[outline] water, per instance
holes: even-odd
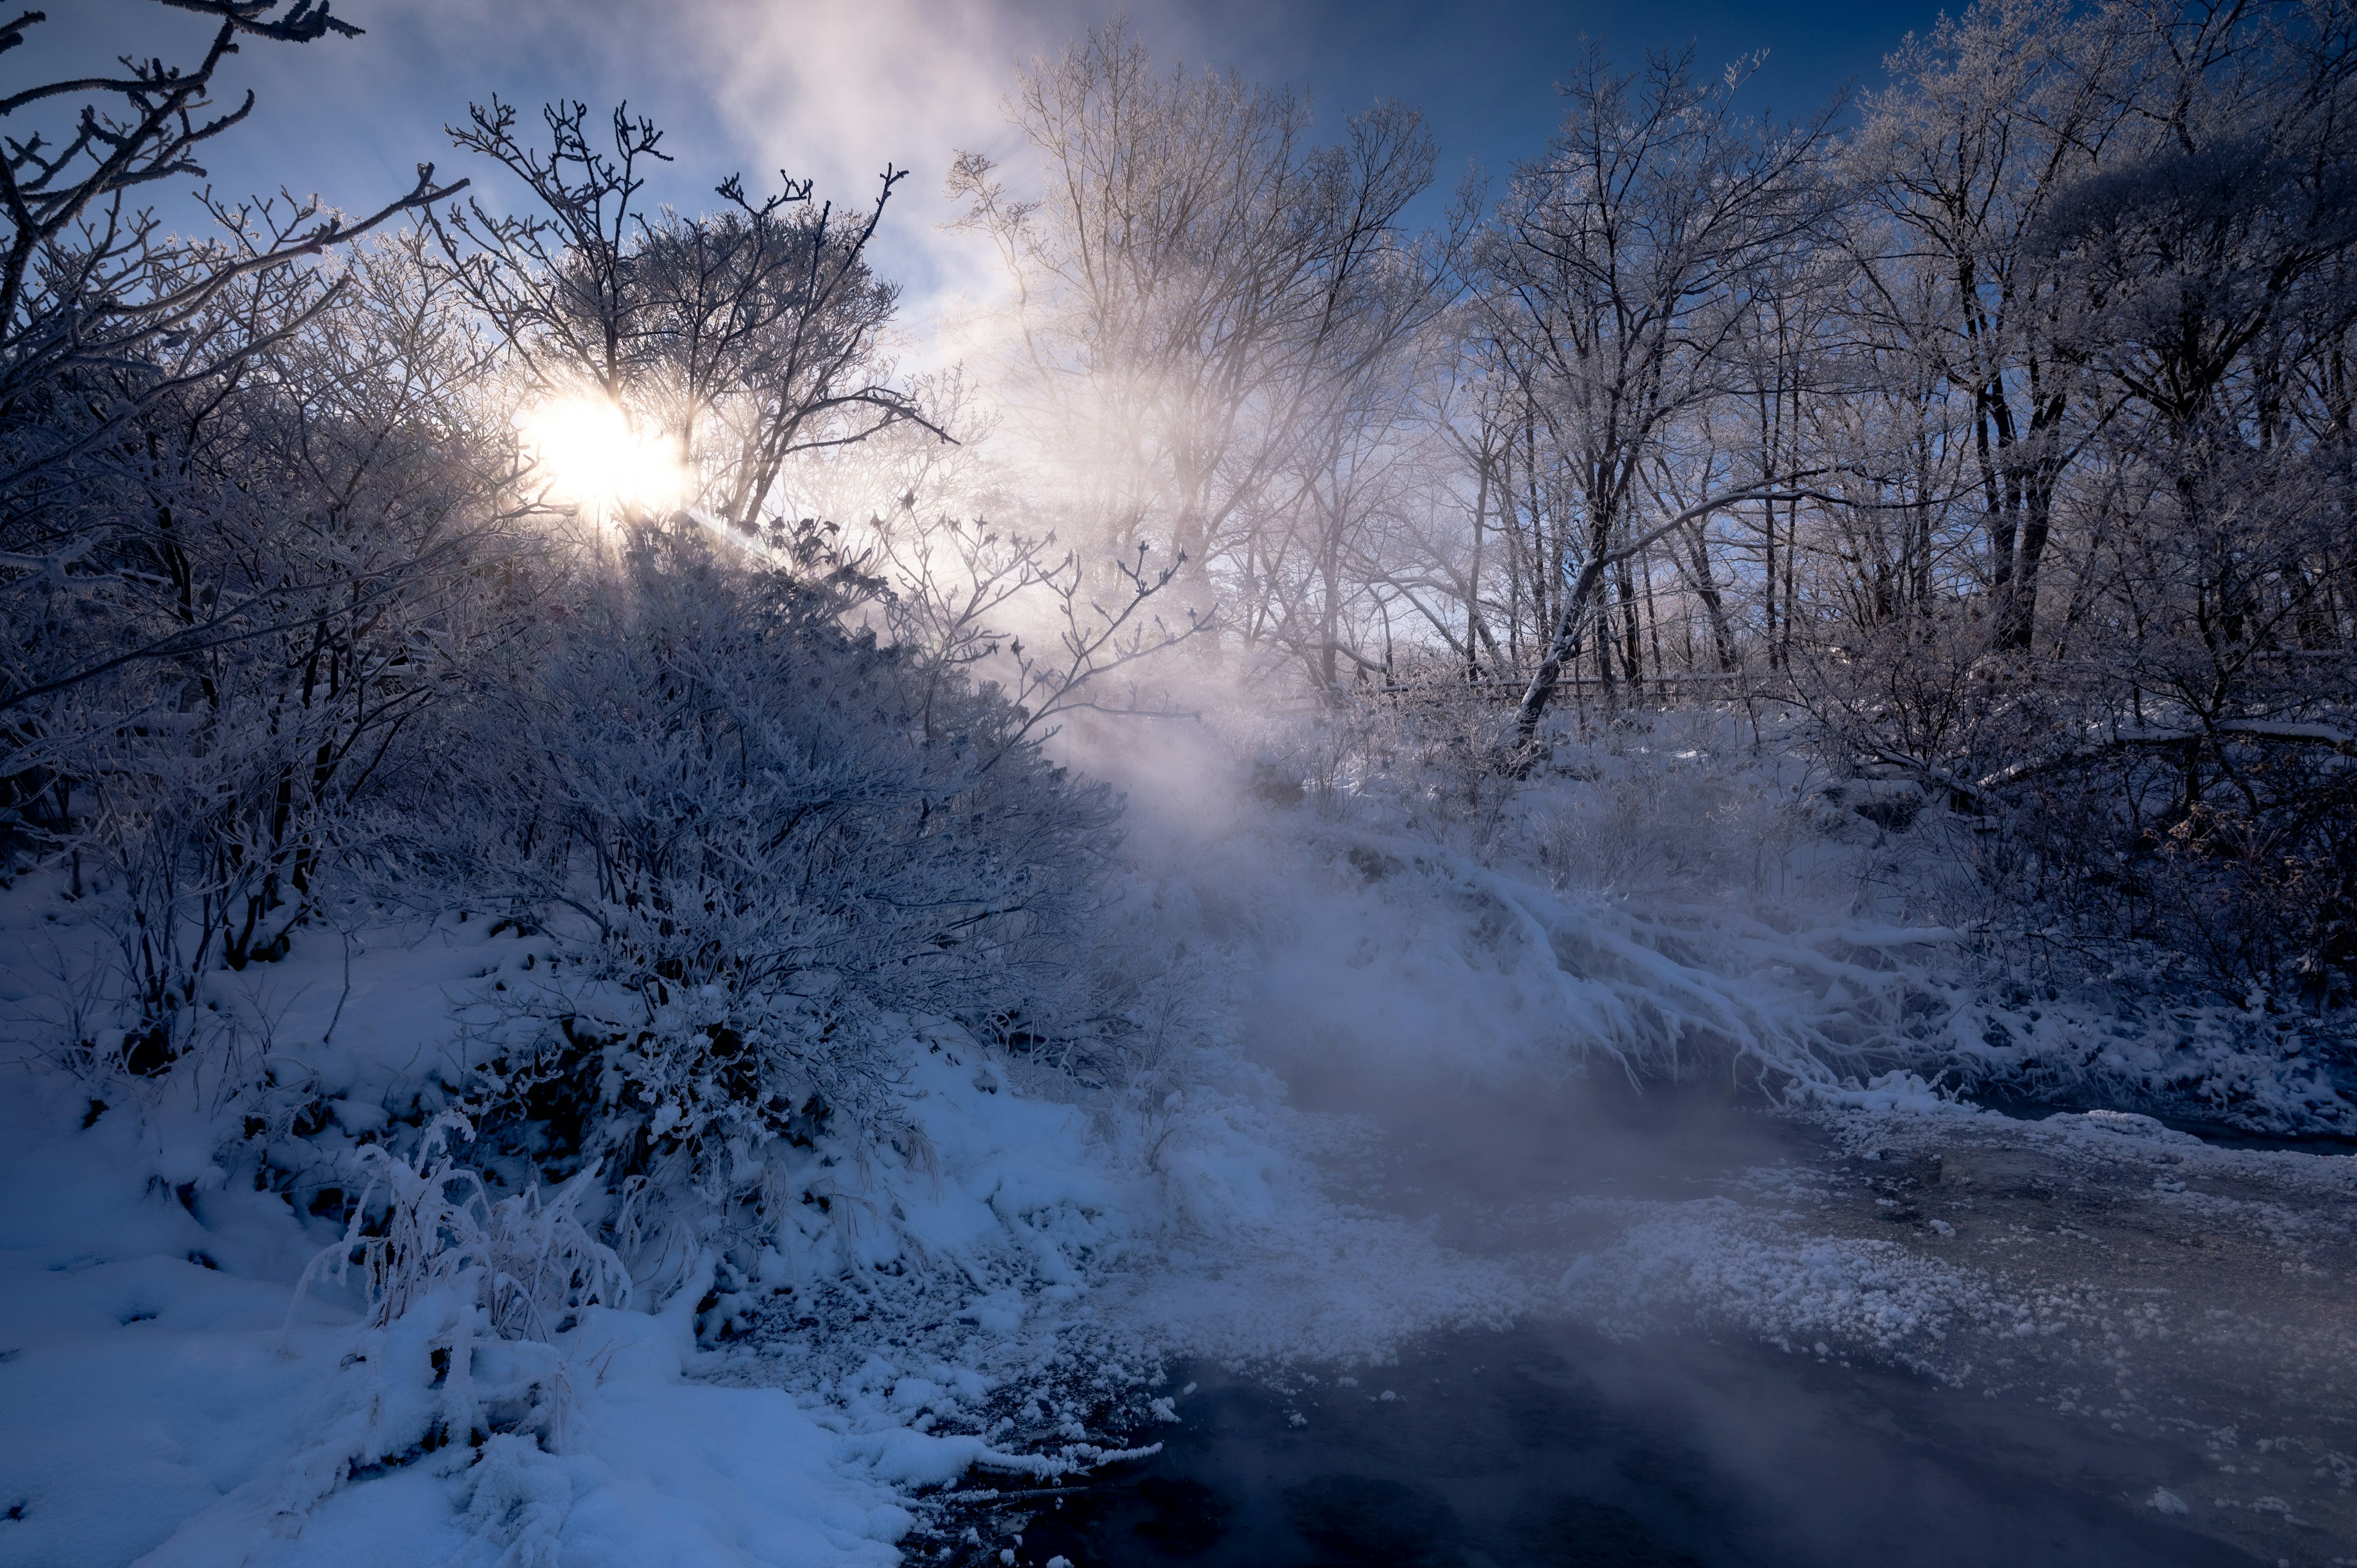
[[[2204,1349],[2193,1357],[2232,1386],[2181,1399],[2146,1345],[2139,1379],[2160,1413],[2130,1430],[2072,1411],[2061,1364],[2028,1363],[2001,1388],[1950,1386],[1908,1371],[1684,1330],[1618,1342],[1569,1324],[1529,1322],[1510,1330],[1434,1336],[1383,1368],[1306,1367],[1257,1379],[1202,1366],[1175,1369],[1169,1392],[1193,1381],[1155,1460],[1061,1494],[989,1509],[1001,1531],[958,1563],[992,1563],[1017,1527],[1017,1563],[1108,1568],[1178,1563],[1258,1568],[1506,1568],[1510,1565],[2012,1568],[2330,1563],[2353,1556],[2330,1479],[2301,1482],[2278,1463],[2258,1482],[2250,1448],[2283,1397],[2272,1373],[2237,1372]],[[1822,1129],[1746,1108],[1723,1090],[1633,1095],[1594,1082],[1562,1094],[1383,1077],[1335,1056],[1285,1063],[1296,1105],[1355,1120],[1329,1156],[1343,1196],[1426,1224],[1446,1246],[1471,1254],[1553,1258],[1582,1241],[1565,1228],[1566,1199],[1603,1196],[1673,1200],[1706,1195],[1749,1168],[1824,1166],[1839,1156]],[[2103,1232],[2081,1266],[2123,1285],[2142,1280],[2144,1208],[2108,1209],[2108,1189],[2073,1197],[2062,1219]],[[2012,1213],[1984,1184],[1961,1223],[1996,1235]],[[2298,1509],[2273,1522],[2248,1510],[2270,1488]],[[2152,1506],[2158,1487],[2183,1491],[2193,1510],[2180,1517]],[[2216,1445],[2241,1418],[2244,1447]],[[2184,1320],[2194,1324],[2205,1303],[2188,1296]]]
[[[2229,1123],[2179,1113],[2163,1109],[2139,1108],[2139,1112],[2169,1128],[2190,1134],[2215,1147],[2266,1152],[2296,1152],[2330,1156],[2357,1155],[2357,1136],[2330,1133],[2298,1135],[2257,1133]],[[2022,1120],[2037,1121],[2058,1115],[2100,1109],[2118,1109],[2100,1101],[2071,1100],[2050,1101],[1992,1095],[1971,1097],[1971,1102],[1989,1112]]]
[[[1996,1400],[1906,1372],[1684,1333],[1614,1343],[1581,1327],[1544,1324],[1433,1337],[1383,1369],[1308,1369],[1266,1380],[1181,1369],[1173,1387],[1197,1381],[1159,1456],[1114,1487],[1078,1490],[1034,1519],[1017,1557],[1021,1563],[1290,1565],[1584,1565],[1587,1568],[1886,1564],[2075,1568],[2263,1562],[2151,1507],[2160,1478],[2201,1474],[2203,1455],[2157,1438],[2058,1418],[2028,1391]],[[1698,1196],[1741,1168],[1822,1161],[1829,1152],[1820,1131],[1743,1108],[1725,1090],[1631,1095],[1606,1082],[1559,1094],[1383,1078],[1336,1055],[1285,1064],[1296,1105],[1361,1119],[1370,1139],[1337,1159],[1337,1181],[1353,1199],[1425,1222],[1452,1248],[1496,1255],[1549,1247],[1556,1199],[1586,1194],[1673,1198]]]
[[[1077,1565],[1421,1565],[1638,1568],[1906,1563],[1912,1568],[2248,1564],[2259,1560],[2175,1528],[2147,1507],[2154,1459],[2148,1444],[2107,1442],[1908,1377],[1696,1339],[1616,1345],[1572,1329],[1532,1328],[1442,1337],[1388,1369],[1359,1371],[1354,1386],[1308,1374],[1286,1386],[1206,1374],[1159,1456],[1115,1484],[1071,1494],[1032,1520],[1019,1555],[1025,1563],[1065,1556]]]

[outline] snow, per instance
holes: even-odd
[[[1013,1392],[1074,1376],[1073,1345],[1096,1387],[1129,1387],[1168,1356],[1202,1353],[1238,1362],[1322,1355],[1372,1359],[1431,1326],[1508,1321],[1526,1302],[1523,1281],[1450,1254],[1415,1225],[1341,1209],[1312,1180],[1275,1081],[1230,1057],[1200,1064],[1139,1119],[1108,1118],[946,1028],[909,1025],[896,1066],[909,1138],[845,1166],[807,1151],[791,1175],[831,1200],[780,1230],[753,1277],[716,1283],[710,1260],[654,1313],[588,1305],[544,1343],[497,1339],[457,1274],[443,1279],[382,1327],[371,1326],[351,1285],[308,1271],[341,1233],[303,1206],[321,1187],[355,1187],[389,1117],[430,1115],[468,1061],[462,1019],[488,987],[549,958],[554,939],[498,932],[479,918],[354,922],[349,939],[302,941],[283,963],[219,977],[211,1004],[232,1026],[267,1033],[274,1079],[323,1107],[306,1133],[265,1133],[275,1163],[306,1173],[288,1192],[256,1191],[207,1085],[172,1079],[95,1114],[81,1079],[37,1048],[19,1047],[0,1125],[0,1455],[17,1515],[0,1530],[0,1563],[886,1563],[911,1521],[909,1496],[977,1472],[1053,1478],[1155,1451],[1092,1440],[1044,1391],[1017,1447],[985,1434],[983,1417]],[[9,974],[34,1025],[70,980],[40,955],[93,934],[48,886],[29,878],[4,900]],[[699,1348],[692,1309],[709,1286],[746,1332],[720,1348]],[[1142,1425],[1178,1418],[1180,1394],[1139,1399]],[[849,1289],[864,1311],[834,1315],[826,1298]],[[815,1336],[788,1326],[802,1312],[826,1321]]]
[[[72,1075],[28,1052],[14,1064],[0,1129],[0,1403],[25,1415],[0,1423],[0,1461],[16,1513],[0,1531],[0,1563],[888,1563],[909,1523],[909,1491],[948,1485],[973,1469],[1049,1478],[1153,1452],[1071,1440],[1009,1452],[975,1434],[915,1429],[987,1399],[995,1380],[952,1359],[904,1369],[846,1337],[836,1378],[746,1378],[746,1359],[696,1348],[693,1281],[658,1315],[592,1306],[545,1345],[492,1339],[464,1294],[431,1294],[379,1329],[331,1282],[296,1286],[339,1230],[231,1174],[202,1085],[167,1084],[147,1102],[97,1112]],[[1262,1237],[1305,1196],[1272,1137],[1277,1111],[1199,1085],[1163,1105],[1153,1169],[1124,1161],[1085,1109],[1016,1090],[1006,1068],[951,1032],[911,1029],[899,1065],[911,1144],[875,1150],[865,1170],[808,1170],[835,1187],[833,1216],[780,1234],[754,1286],[804,1290],[859,1276],[952,1287],[968,1360],[1055,1340],[1130,1252],[1165,1234]],[[376,929],[351,947],[308,944],[265,975],[222,978],[217,1003],[234,1017],[269,1018],[281,1060],[330,1112],[296,1156],[330,1187],[384,1123],[384,1107],[425,1095],[464,1058],[449,1022],[487,983],[545,945],[492,933],[481,918]],[[1129,1322],[1097,1314],[1101,1335],[1135,1360],[1177,1344],[1226,1305],[1180,1290],[1144,1293]],[[19,980],[40,973],[25,949],[55,912],[33,887],[10,899]],[[472,1445],[436,1440],[505,1398],[530,1419]],[[1242,1344],[1255,1353],[1298,1349],[1316,1325],[1263,1322]],[[1329,1281],[1329,1313],[1362,1291],[1363,1274]]]
[[[487,993],[561,951],[561,937],[352,907],[345,931],[307,930],[285,961],[217,978],[212,1015],[267,1056],[271,1089],[231,1105],[219,1085],[170,1079],[102,1110],[52,1043],[103,933],[37,876],[0,898],[0,966],[21,1038],[0,1105],[0,1564],[888,1564],[921,1518],[922,1494],[976,1477],[1062,1478],[1154,1453],[1153,1428],[1187,1413],[1157,1377],[1170,1359],[1379,1366],[1418,1335],[1548,1314],[1632,1336],[1692,1320],[1820,1357],[1864,1356],[1957,1378],[1959,1338],[1998,1334],[2038,1343],[2086,1319],[2085,1301],[2022,1292],[1961,1255],[1974,1226],[1926,1220],[1926,1244],[1829,1231],[1775,1191],[1663,1203],[1584,1196],[1555,1211],[1579,1243],[1480,1252],[1336,1188],[1319,1157],[1337,1125],[1288,1107],[1267,1047],[1364,1064],[1439,1066],[1468,1084],[1560,1084],[1587,1073],[1749,1063],[1772,1070],[1855,1151],[2003,1137],[2066,1158],[2150,1165],[2153,1201],[2202,1215],[2228,1200],[2184,1184],[2190,1153],[2212,1172],[2277,1172],[2298,1155],[2223,1155],[2135,1111],[2101,1110],[2017,1123],[1961,1104],[1939,1066],[2025,1050],[1961,1037],[1956,985],[1932,972],[1951,930],[1848,910],[1802,887],[1783,901],[1598,885],[1479,856],[1409,822],[1243,809],[1179,828],[1148,822],[1134,904],[1168,949],[1204,956],[1211,1030],[1117,1093],[1092,1094],[938,1023],[903,1018],[887,1047],[905,1135],[866,1146],[774,1151],[774,1176],[811,1195],[748,1263],[689,1250],[635,1310],[587,1305],[531,1340],[497,1337],[460,1269],[382,1326],[349,1282],[299,1281],[343,1232],[307,1208],[322,1189],[353,1190],[378,1139],[440,1111],[482,1044],[464,1025]],[[2241,1203],[2231,1218],[2291,1238],[2306,1221],[2284,1205]],[[2247,1080],[2286,1107],[2308,1081],[2252,1058]],[[1673,816],[1726,782],[1696,776],[1647,808]],[[1943,1020],[1928,1036],[1883,1050],[1919,1004]],[[297,1178],[284,1190],[254,1190],[255,1148]],[[1706,882],[1735,842],[1685,846]],[[1132,1419],[1118,1437],[1082,1418],[1108,1402]],[[2058,1005],[2039,1026],[2060,1039],[2077,1015]]]
[[[683,1375],[693,1349],[685,1320],[594,1308],[552,1348],[492,1342],[473,1358],[477,1385],[496,1383],[502,1361],[546,1349],[541,1380],[564,1388],[568,1403],[551,1454],[525,1435],[493,1434],[471,1467],[456,1469],[433,1454],[404,1457],[440,1409],[428,1352],[468,1304],[428,1302],[384,1331],[302,1319],[286,1329],[293,1276],[316,1233],[277,1199],[213,1191],[188,1206],[142,1173],[153,1167],[133,1116],[112,1110],[84,1131],[76,1105],[25,1090],[21,1075],[0,1134],[0,1470],[18,1514],[0,1533],[0,1563],[489,1563],[512,1545],[516,1561],[598,1564],[888,1563],[908,1516],[897,1504],[900,1475],[877,1471],[780,1390],[716,1386]]]
[[[1821,1237],[1798,1240],[1730,1200],[1716,1198],[1636,1220],[1613,1245],[1578,1258],[1562,1277],[1561,1289],[1573,1312],[1609,1332],[1633,1336],[1651,1330],[1663,1303],[1687,1305],[1706,1318],[1787,1348],[1828,1341],[1871,1350],[1889,1360],[1928,1367],[1928,1350],[1946,1337],[1953,1320],[1984,1304],[1986,1289],[1965,1273],[1921,1256],[1896,1243]]]

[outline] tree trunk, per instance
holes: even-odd
[[[1518,708],[1516,725],[1518,743],[1528,746],[1560,682],[1566,661],[1575,665],[1581,652],[1581,630],[1587,607],[1603,575],[1607,561],[1603,551],[1593,553],[1563,603],[1563,608],[1549,639],[1545,653]]]

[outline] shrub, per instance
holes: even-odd
[[[902,656],[843,630],[831,600],[685,520],[630,534],[616,564],[576,596],[540,671],[483,707],[453,757],[447,809],[428,852],[449,886],[505,898],[519,923],[551,926],[568,951],[537,987],[505,993],[486,1071],[492,1102],[512,1121],[536,1121],[542,1152],[604,1166],[617,1184],[659,1208],[691,1191],[708,1204],[757,1192],[776,1141],[807,1144],[838,1118],[874,1133],[892,1119],[892,1048],[910,1020],[947,1020],[1021,1051],[1066,1052],[1092,1028],[1080,960],[1114,835],[1115,800],[1045,761],[1009,703],[960,682],[920,695]]]

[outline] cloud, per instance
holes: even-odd
[[[942,182],[956,151],[974,147],[1003,159],[1018,151],[1003,107],[1021,63],[1062,43],[1093,20],[1082,5],[1050,13],[929,0],[877,0],[804,6],[750,0],[716,0],[704,16],[705,75],[718,113],[738,144],[766,174],[780,169],[814,180],[818,192],[842,207],[863,207],[873,199],[885,166],[909,171],[894,196],[875,252],[881,271],[902,281],[911,327],[922,330],[964,298],[986,298],[997,286],[996,257],[978,237],[951,231],[958,209],[942,195]]]
[[[971,346],[976,308],[997,297],[1005,285],[997,257],[985,239],[952,229],[961,209],[943,195],[942,183],[956,152],[974,149],[1020,170],[1027,151],[1005,112],[1020,68],[1116,16],[1112,0],[1056,0],[1027,5],[982,4],[973,0],[832,0],[817,5],[781,5],[773,0],[709,0],[695,23],[702,57],[696,70],[730,135],[765,174],[785,168],[844,207],[871,201],[885,166],[909,172],[896,191],[875,250],[879,270],[903,284],[905,324],[936,360]]]

